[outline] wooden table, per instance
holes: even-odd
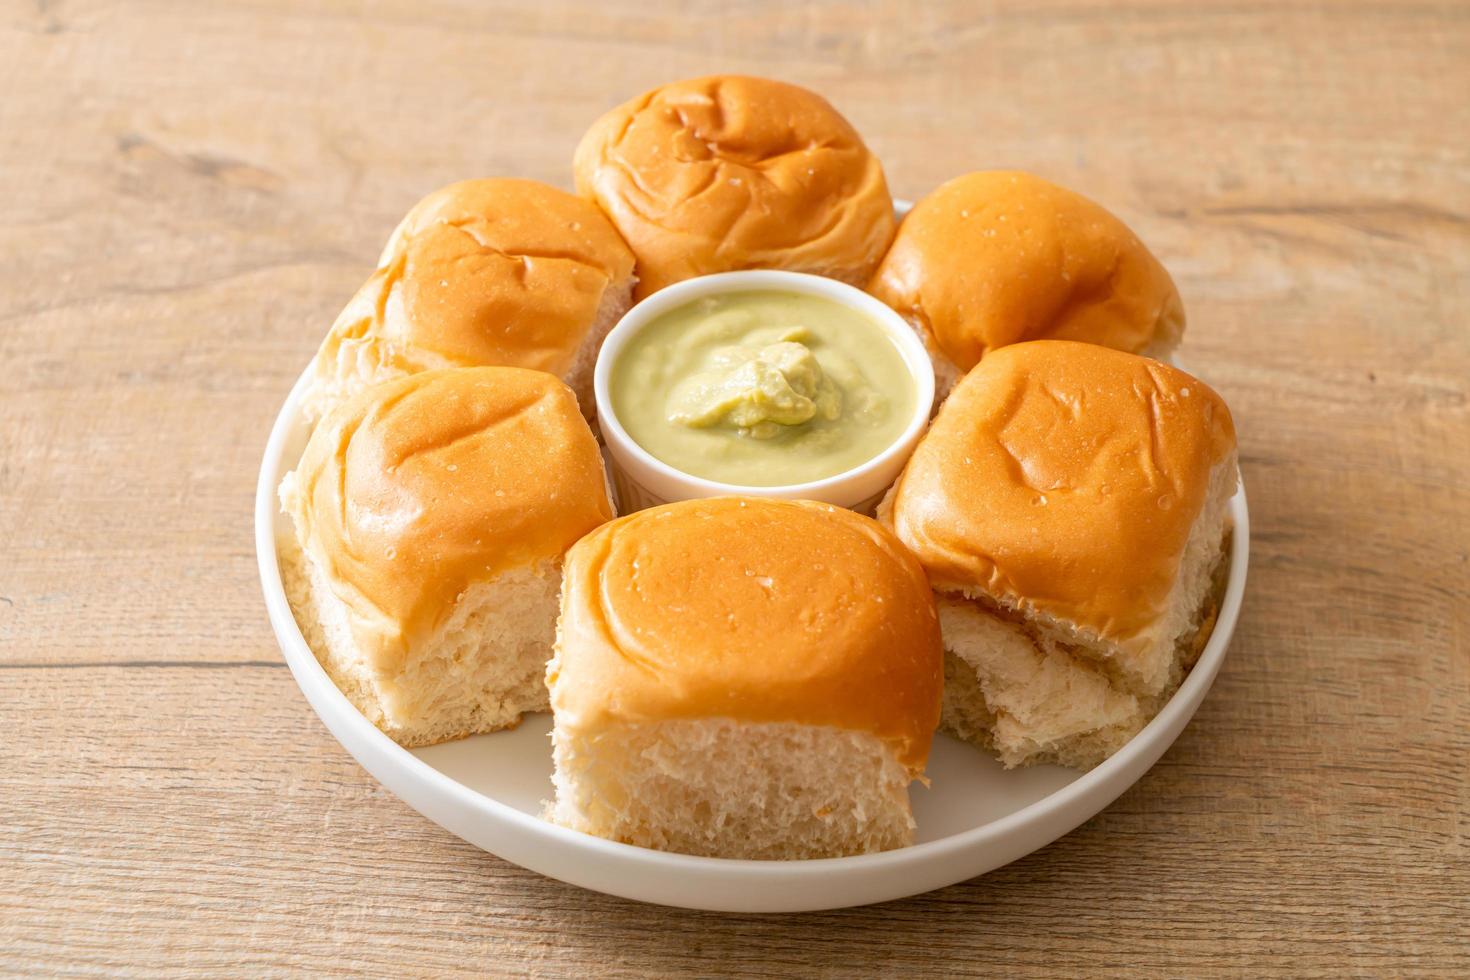
[[[0,971],[44,973],[664,974],[1259,974],[1470,974],[1470,106],[1470,7],[1463,3],[821,3],[694,4],[679,17],[646,3],[375,4],[369,14],[274,1],[112,5],[37,0],[0,11],[0,434]],[[597,113],[652,84],[713,69],[776,75],[820,89],[850,116],[884,160],[896,194],[916,197],[958,171],[997,166],[1029,168],[1090,193],[1126,217],[1175,272],[1190,312],[1184,360],[1219,387],[1235,409],[1255,526],[1249,595],[1233,651],[1205,707],[1165,760],[1109,810],[1057,844],[982,879],[883,907],[775,918],[693,913],[632,904],[549,881],[473,849],[419,817],[360,770],[313,716],[280,659],[261,602],[251,543],[251,491],[275,408],[401,213],[424,192],[457,178],[508,173],[569,184],[571,147]]]

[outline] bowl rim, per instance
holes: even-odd
[[[787,861],[716,858],[658,851],[596,837],[552,824],[454,780],[393,741],[363,716],[329,678],[302,636],[286,597],[276,544],[277,487],[294,462],[282,458],[299,417],[301,396],[309,380],[309,369],[301,375],[281,408],[269,435],[257,483],[254,513],[257,560],[267,610],[282,654],[311,706],[339,742],[382,784],[390,782],[364,754],[394,766],[465,808],[503,822],[539,844],[592,854],[621,865],[625,872],[652,866],[699,875],[716,871],[722,881],[761,880],[776,874],[783,882],[816,879],[833,888],[843,880],[919,862],[940,862],[944,867],[928,876],[941,882],[916,891],[964,880],[1000,864],[972,871],[961,855],[1006,838],[1030,823],[1066,824],[1048,843],[1093,816],[1135,782],[1172,743],[1197,708],[1221,667],[1240,614],[1245,590],[1250,538],[1249,516],[1244,485],[1240,483],[1229,503],[1233,526],[1226,588],[1212,636],[1190,674],[1153,719],[1110,758],[1053,792],[1002,817],[944,837],[893,850],[855,856]],[[791,908],[829,908],[883,899],[838,900],[830,904],[795,904]],[[409,799],[403,801],[461,837],[465,836]],[[999,864],[1036,849],[1029,846]],[[714,904],[690,907],[725,908]]]
[[[653,293],[628,310],[607,334],[597,356],[593,379],[598,424],[610,451],[631,456],[637,465],[682,488],[676,496],[742,495],[746,496],[829,499],[846,487],[860,484],[910,450],[929,422],[936,392],[932,360],[922,340],[899,314],[869,294],[845,282],[811,274],[782,270],[760,269],[714,273],[683,280]],[[917,387],[913,414],[902,431],[881,452],[846,470],[819,479],[792,484],[753,486],[723,482],[687,473],[652,454],[627,432],[616,412],[610,390],[612,366],[624,349],[647,325],[662,314],[708,295],[763,290],[787,290],[825,298],[864,315],[890,336]]]

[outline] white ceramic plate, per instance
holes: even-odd
[[[255,518],[258,561],[269,616],[284,657],[307,700],[335,737],[385,787],[434,822],[476,846],[529,869],[583,887],[648,902],[721,911],[791,912],[866,904],[913,895],[990,871],[1052,842],[1099,812],[1142,776],[1175,740],[1200,704],[1221,666],[1239,613],[1246,577],[1249,531],[1244,489],[1230,502],[1235,526],[1228,584],[1216,628],[1196,667],[1161,713],[1116,755],[1086,775],[1048,766],[1006,771],[978,750],[944,736],[937,736],[927,771],[933,785],[911,790],[918,831],[915,846],[874,855],[794,862],[724,860],[663,853],[599,839],[545,823],[536,816],[551,791],[550,715],[531,716],[517,729],[418,750],[403,749],[368,722],[332,684],[303,639],[288,604],[277,559],[276,538],[290,534],[289,522],[279,511],[275,489],[303,451],[308,432],[298,413],[304,378],[292,390],[271,432],[258,482]]]

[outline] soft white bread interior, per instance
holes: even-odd
[[[587,200],[531,180],[481,179],[452,184],[427,196],[410,211],[388,240],[377,269],[339,315],[313,362],[311,385],[302,401],[308,418],[316,418],[363,387],[417,371],[450,367],[500,365],[530,368],[558,375],[574,389],[586,414],[592,415],[591,374],[602,339],[632,303],[634,256],[605,216]]]
[[[863,287],[893,238],[893,203],[879,162],[854,129],[824,98],[801,87],[766,79],[723,74],[663,85],[609,111],[591,126],[576,150],[574,167],[577,190],[605,211],[637,255],[640,298],[681,279],[728,270],[771,268],[825,275]]]
[[[563,553],[577,537],[613,516],[598,448],[569,388],[547,373],[514,368],[461,368],[417,373],[365,389],[335,408],[315,429],[298,467],[283,480],[279,496],[296,529],[294,542],[283,550],[287,590],[304,635],[338,687],[370,721],[403,745],[425,745],[514,725],[523,713],[547,708],[544,673],[554,640]]]
[[[554,745],[556,799],[547,815],[553,822],[587,833],[655,849],[729,858],[782,860],[855,854],[898,848],[911,842],[914,827],[906,791],[912,776],[880,739],[866,732],[792,723],[744,723],[726,718],[667,721],[605,730],[593,737],[571,732],[559,734]]]
[[[892,535],[872,520],[828,505],[753,498],[718,498],[660,506],[615,521],[582,538],[568,553],[556,650],[546,674],[554,714],[555,800],[547,808],[547,819],[585,832],[645,846],[720,857],[805,858],[844,855],[901,846],[913,839],[906,785],[921,775],[940,711],[941,649],[933,598],[918,564]]]
[[[991,749],[1007,767],[1047,762],[1087,770],[1109,757],[1148,723],[1178,687],[1208,640],[1223,593],[1229,497],[1234,491],[1234,459],[1219,465],[1210,503],[1195,524],[1174,594],[1169,599],[1170,631],[1178,630],[1173,645],[1160,645],[1161,660],[1167,653],[1168,680],[1152,693],[1109,665],[1112,651],[1085,632],[1037,622],[971,594],[942,594],[937,599],[946,652],[943,728],[961,738]],[[1220,489],[1229,473],[1229,490]]]
[[[368,720],[405,746],[429,745],[514,726],[525,713],[549,710],[544,671],[554,638],[561,570],[555,562],[505,572],[492,581],[467,588],[443,627],[390,680],[374,668],[353,640],[348,608],[335,594],[322,566],[308,561],[294,539],[286,539],[279,548],[287,595],[306,640],[334,683]]]
[[[1075,340],[1165,359],[1182,338],[1185,325],[1184,307],[1169,273],[1124,222],[1084,196],[1022,171],[975,172],[950,180],[917,203],[901,224],[894,241],[868,286],[870,292],[902,314],[928,346],[935,368],[939,399],[988,352],[1008,344],[1041,339]]]
[[[1087,768],[1111,754],[1155,714],[1192,664],[1214,621],[1228,525],[1228,502],[1237,487],[1235,434],[1228,410],[1217,394],[1189,375],[1153,360],[1081,343],[1046,341],[1012,345],[989,355],[955,389],[879,512],[918,556],[937,592],[947,654],[945,724],[951,731],[994,750],[1008,766],[1046,761]]]

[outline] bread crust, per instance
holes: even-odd
[[[746,722],[787,722],[869,732],[884,740],[912,773],[922,770],[938,718],[942,676],[940,636],[934,599],[917,562],[892,535],[873,520],[823,504],[731,497],[678,503],[642,511],[603,526],[578,542],[567,555],[557,653],[547,675],[558,729],[587,734],[622,725],[717,717]]]
[[[534,181],[504,178],[461,181],[429,194],[408,213],[391,235],[374,273],[342,311],[319,350],[314,363],[315,391],[308,407],[316,415],[361,386],[398,375],[437,368],[496,365],[532,368],[566,378],[610,324],[607,300],[620,296],[625,310],[635,257],[602,212],[582,198]]]
[[[1212,389],[1184,372],[1150,359],[1078,342],[1041,341],[1008,346],[989,355],[956,387],[899,478],[884,512],[901,540],[915,552],[936,589],[986,597],[996,603],[1077,632],[1081,638],[1139,650],[1155,644],[1193,527],[1217,479],[1234,486],[1235,431],[1228,407]]]
[[[992,171],[967,174],[947,182],[920,201],[904,219],[893,244],[868,285],[868,291],[903,315],[961,375],[998,347],[1029,340],[1054,339],[1083,341],[1131,352],[1165,356],[1178,344],[1184,329],[1184,309],[1177,290],[1166,269],[1120,219],[1081,195],[1024,172]]]
[[[373,670],[393,676],[406,656],[445,620],[466,588],[508,570],[560,559],[575,539],[612,517],[600,451],[570,389],[549,374],[517,368],[483,367],[421,372],[369,388],[339,406],[316,427],[298,466],[283,482],[283,500],[304,551],[320,567],[331,590],[347,607],[354,640]]]
[[[853,128],[825,99],[807,89],[766,79],[722,74],[664,85],[612,109],[591,126],[576,150],[574,165],[577,190],[605,211],[638,256],[639,298],[679,280],[708,273],[751,268],[774,268],[825,275],[860,286],[865,284],[894,236],[893,206],[880,163]]]

